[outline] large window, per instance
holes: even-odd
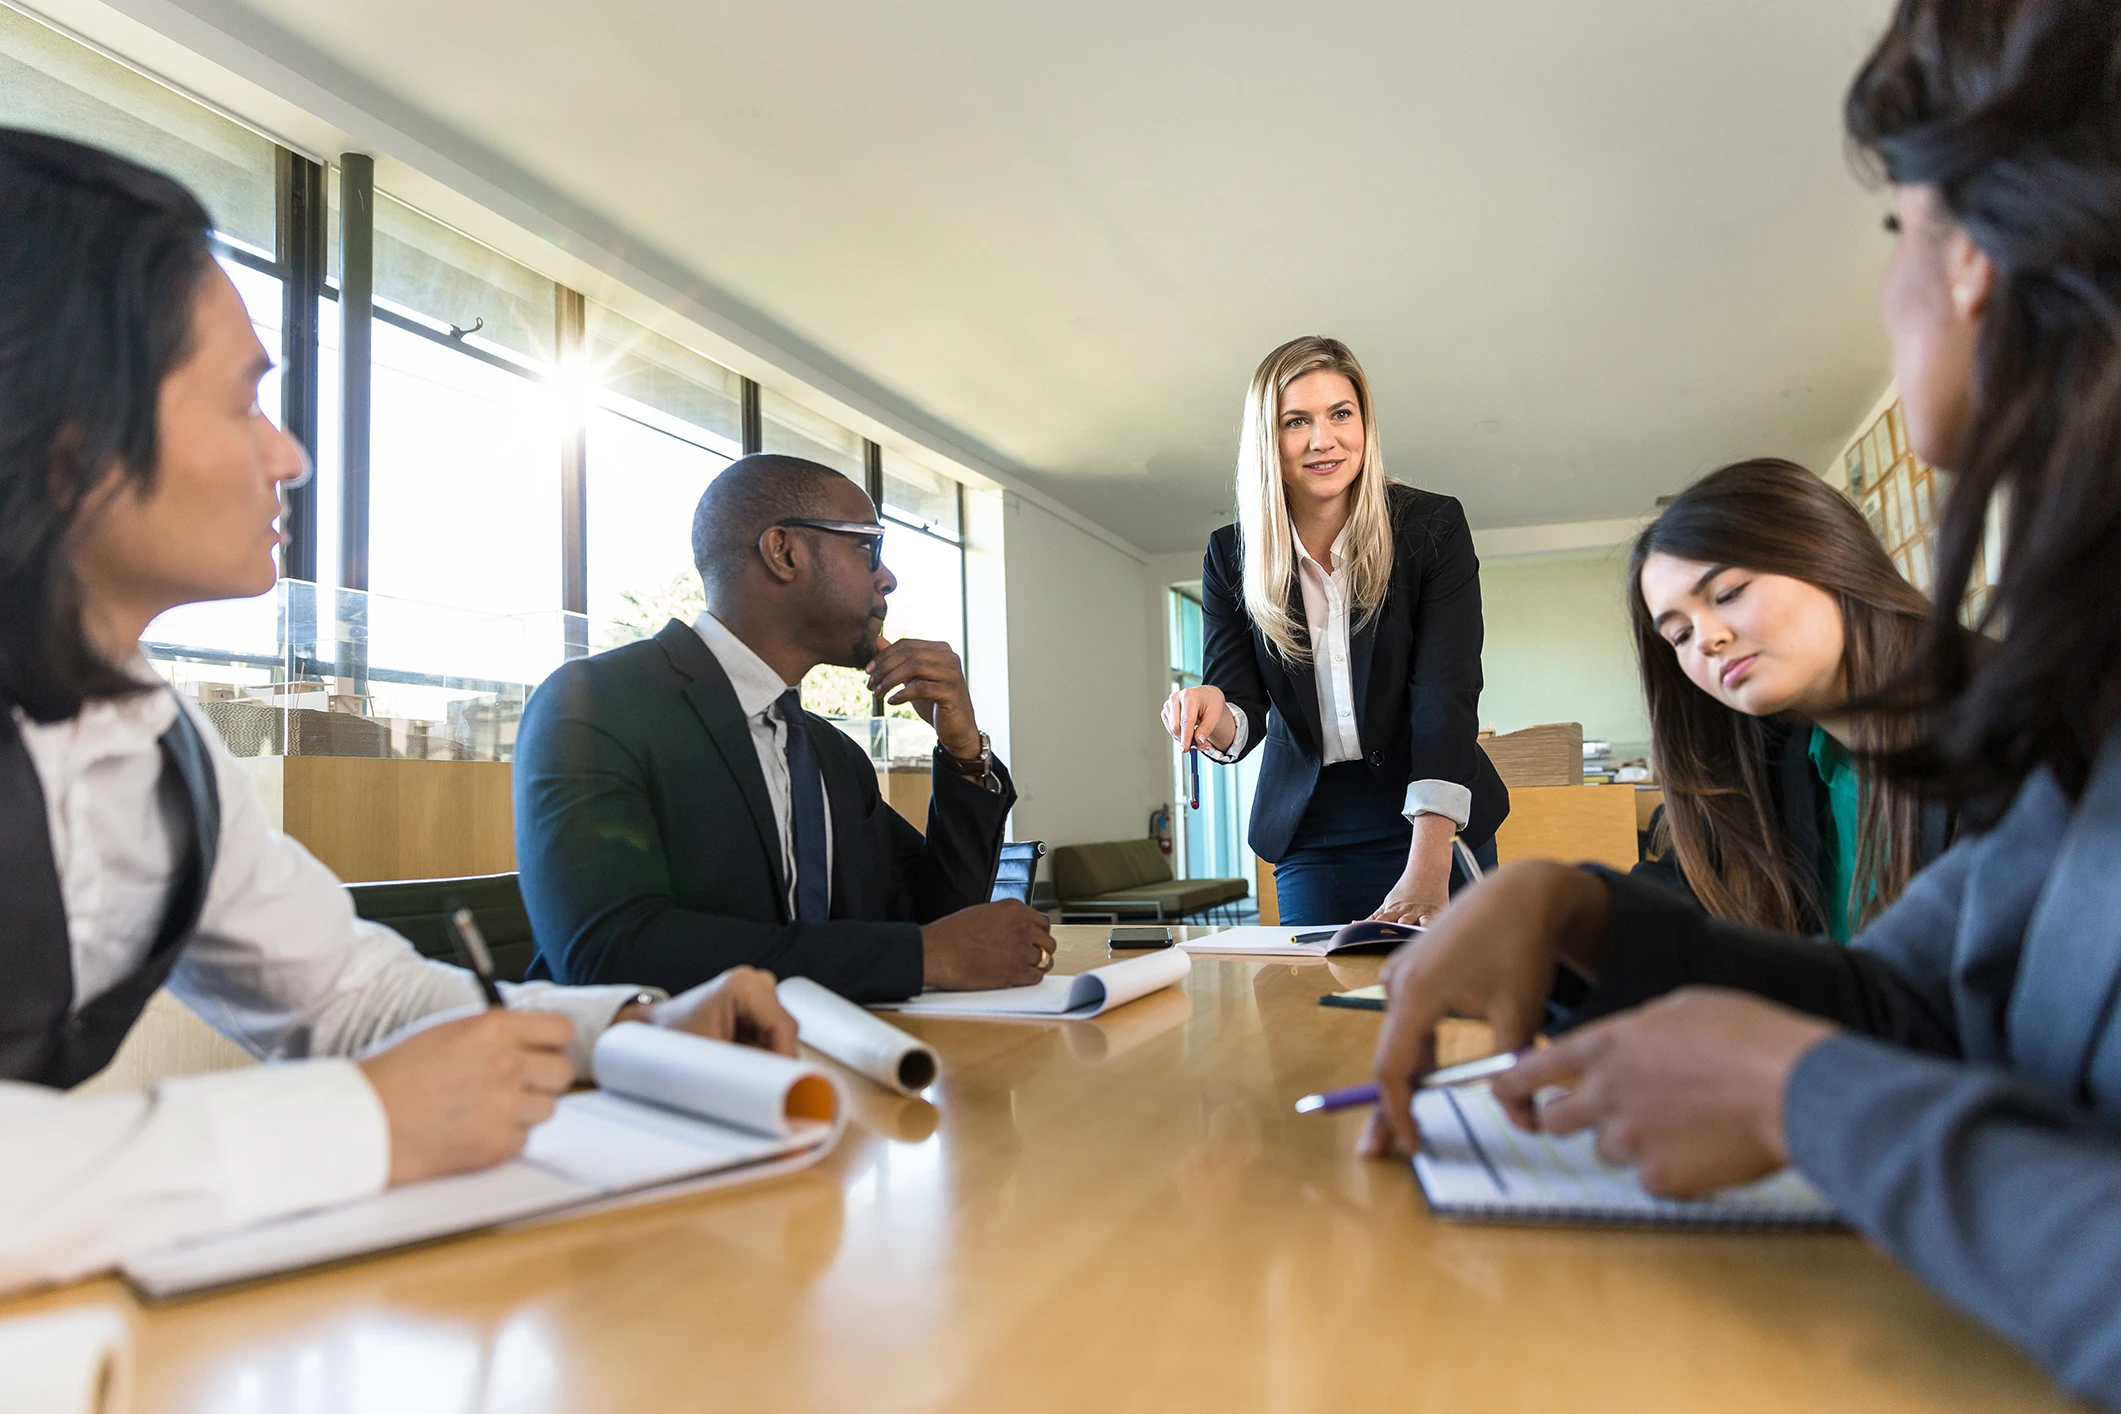
[[[113,150],[183,181],[206,206],[220,234],[268,257],[276,247],[275,145],[257,133],[9,8],[0,5],[0,123],[48,132]]]
[[[1248,877],[1251,857],[1244,837],[1262,753],[1256,750],[1233,767],[1199,757],[1200,809],[1190,809],[1190,782],[1186,754],[1172,745],[1173,812],[1177,827],[1182,878]],[[1175,588],[1168,595],[1169,684],[1174,689],[1201,685],[1203,665],[1203,610],[1197,597]]]
[[[860,484],[866,481],[865,443],[861,437],[831,420],[772,390],[762,388],[760,398],[762,426],[761,451],[801,457],[838,470]]]
[[[690,549],[691,516],[706,485],[742,451],[742,383],[730,370],[597,304],[589,303],[585,319],[585,368],[595,390],[587,421],[586,454],[587,590],[593,642],[656,631],[670,617],[690,621],[704,604]]]
[[[261,404],[309,448],[317,474],[289,505],[285,584],[246,605],[199,606],[170,614],[149,633],[165,665],[232,720],[256,714],[240,700],[367,722],[352,734],[402,753],[510,750],[509,704],[564,656],[649,633],[703,604],[689,544],[693,509],[710,480],[745,451],[796,454],[835,469],[869,491],[889,529],[884,554],[898,580],[886,632],[945,641],[967,657],[961,488],[951,476],[865,439],[800,391],[761,387],[670,337],[583,296],[382,190],[373,194],[371,236],[366,533],[346,548],[366,567],[365,591],[335,588],[356,577],[341,552],[350,485],[344,475],[342,171],[280,147],[251,128],[27,15],[0,4],[0,121],[118,150],[187,184],[212,213],[216,251],[276,366],[260,389]],[[926,750],[908,708],[887,709],[868,695],[859,671],[823,670],[804,689],[816,708],[862,721],[888,719],[869,735],[880,753]],[[429,729],[398,723],[379,735],[376,717],[433,718]],[[283,722],[279,738],[290,752],[301,733]]]

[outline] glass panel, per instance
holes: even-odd
[[[550,612],[560,604],[560,413],[548,385],[488,364],[429,339],[378,321],[373,327],[373,356],[369,584],[374,593],[497,613]]]
[[[341,480],[340,412],[341,382],[339,305],[335,299],[319,297],[318,306],[318,440],[315,480],[318,531],[316,583],[335,587],[339,581],[339,543]]]
[[[588,416],[587,523],[589,617],[599,628],[592,641],[597,648],[655,633],[671,617],[691,622],[705,605],[691,550],[691,521],[702,491],[733,457],[705,449],[603,408],[594,408]]]
[[[531,692],[565,657],[567,642],[580,636],[579,617],[552,613],[511,616],[491,615],[284,580],[256,599],[190,605],[164,614],[150,626],[143,646],[160,673],[199,705],[237,756],[316,755],[475,760],[511,760],[522,707]]]
[[[548,368],[555,363],[557,296],[554,282],[379,191],[376,198],[373,289],[377,299],[435,323],[439,329],[464,329],[466,343],[515,356],[535,367]]]
[[[865,448],[862,437],[764,387],[759,391],[762,422],[762,451],[802,457],[842,472],[859,484],[866,484]]]
[[[598,402],[654,424],[658,419],[641,415],[648,411],[681,424],[662,429],[723,453],[725,461],[742,454],[741,379],[735,372],[596,303],[587,302],[585,319],[588,360]]]
[[[952,540],[961,539],[958,486],[955,481],[909,460],[887,448],[881,451],[882,492],[883,508],[900,518]]]
[[[910,637],[948,642],[962,657],[965,651],[962,549],[894,524],[886,530],[883,560],[899,583],[889,598],[885,634],[893,640]]]
[[[258,385],[258,400],[261,411],[277,426],[282,424],[282,364],[285,358],[281,328],[283,315],[282,280],[223,257],[219,263],[239,292],[258,338],[275,364]]]
[[[0,124],[34,129],[107,148],[183,181],[205,205],[220,232],[270,258],[276,247],[276,154],[272,142],[194,101],[6,7],[0,5]]]

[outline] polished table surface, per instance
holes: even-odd
[[[907,1021],[941,1052],[944,1074],[925,1099],[900,1099],[850,1076],[856,1122],[823,1164],[788,1179],[513,1232],[494,1233],[159,1307],[141,1307],[109,1280],[0,1305],[0,1316],[100,1299],[129,1310],[140,1364],[135,1408],[157,1414],[457,1414],[461,1411],[898,1410],[1970,1410],[2070,1408],[2021,1356],[1945,1306],[1856,1236],[1691,1234],[1466,1226],[1429,1218],[1406,1165],[1353,1159],[1359,1113],[1296,1118],[1295,1097],[1364,1078],[1378,1014],[1317,1006],[1319,995],[1375,981],[1375,959],[1327,963],[1197,958],[1188,983],[1093,1020],[1055,1024]],[[1106,961],[1103,928],[1061,928],[1060,972]],[[1463,1059],[1478,1035],[1446,1036]]]

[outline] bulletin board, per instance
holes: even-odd
[[[1936,530],[1949,489],[1949,475],[1928,465],[1909,450],[1901,404],[1895,398],[1845,452],[1846,493],[1860,509],[1903,576],[1927,595],[1934,591]],[[1976,556],[1960,615],[1967,623],[1977,622],[1994,590],[1989,560],[1996,547],[1992,537],[1986,537]]]

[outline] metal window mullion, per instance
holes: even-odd
[[[556,285],[556,362],[564,409],[560,451],[561,609],[569,615],[587,615],[587,490],[586,301],[580,292]],[[587,653],[586,622],[572,619],[565,620],[563,638],[568,658]]]
[[[753,455],[763,451],[763,427],[759,385],[753,380],[745,378],[740,381],[740,435],[744,455]]]
[[[320,362],[318,300],[322,290],[326,255],[326,205],[324,168],[290,149],[278,148],[276,164],[277,211],[276,234],[278,274],[282,282],[282,429],[302,445],[314,466],[319,454]],[[282,568],[286,578],[313,582],[317,577],[318,525],[317,487],[313,479],[287,493]]]

